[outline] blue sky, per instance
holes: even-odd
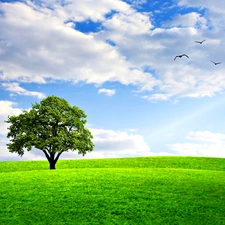
[[[31,104],[51,95],[55,95],[64,98],[72,105],[76,105],[85,111],[87,115],[87,126],[91,131],[94,137],[95,148],[93,152],[86,154],[84,158],[98,158],[167,155],[225,157],[225,133],[224,124],[225,98],[224,94],[225,86],[225,46],[223,38],[225,34],[225,16],[224,12],[225,4],[222,0],[215,0],[213,6],[210,0],[189,0],[159,1],[133,0],[121,1],[117,0],[81,1],[54,0],[48,1],[22,1],[0,1],[0,8],[0,160],[26,160],[45,159],[43,152],[36,150],[26,152],[22,158],[7,151],[6,144],[10,141],[6,138],[7,126],[4,122],[8,115],[16,115],[31,107]],[[83,158],[75,152],[63,153],[62,158]],[[174,58],[175,56],[186,53],[190,57]],[[207,40],[200,45],[194,41]],[[215,65],[210,61],[223,63]]]

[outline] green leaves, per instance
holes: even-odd
[[[23,113],[17,116],[9,116],[7,121],[5,122],[10,124],[9,131],[6,137],[10,138],[11,143],[7,145],[10,152],[15,152],[22,156],[25,149],[29,151],[34,147],[47,152],[50,158],[55,156],[55,153],[60,153],[70,150],[78,150],[78,153],[85,155],[87,151],[93,151],[94,145],[91,140],[93,137],[90,131],[86,128],[84,126],[86,122],[86,115],[83,110],[76,106],[70,106],[66,100],[55,96],[50,96],[37,103],[33,104],[30,111],[23,111]]]

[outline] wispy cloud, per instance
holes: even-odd
[[[2,83],[2,87],[6,90],[11,91],[9,92],[14,93],[18,95],[32,96],[35,97],[40,98],[40,99],[45,97],[45,94],[44,94],[40,92],[28,91],[25,89],[19,86],[19,83],[12,82],[14,83]]]
[[[99,95],[100,93],[104,93],[108,96],[111,96],[115,94],[117,92],[113,89],[109,89],[101,88],[103,89],[99,89],[98,91]]]
[[[176,154],[180,155],[199,156],[223,157],[225,157],[225,151],[224,153],[225,145],[225,134],[219,133],[215,133],[208,131],[194,131],[196,132],[191,131],[185,138],[188,142],[181,143],[169,144],[168,147]]]

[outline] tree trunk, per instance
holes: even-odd
[[[58,152],[58,153],[56,157],[57,158],[53,158],[55,157],[55,153],[49,153],[45,150],[42,150],[44,153],[49,162],[50,167],[50,171],[52,169],[56,169],[55,166],[60,156],[63,152],[64,151]]]
[[[50,165],[50,171],[52,169],[56,169],[55,166],[56,163],[54,159],[50,159],[49,163]]]

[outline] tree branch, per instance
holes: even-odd
[[[44,153],[49,162],[50,162],[50,157],[47,152],[46,150],[42,150]]]
[[[59,151],[55,159],[55,164],[57,162],[60,156],[63,152],[62,150],[60,153]]]

